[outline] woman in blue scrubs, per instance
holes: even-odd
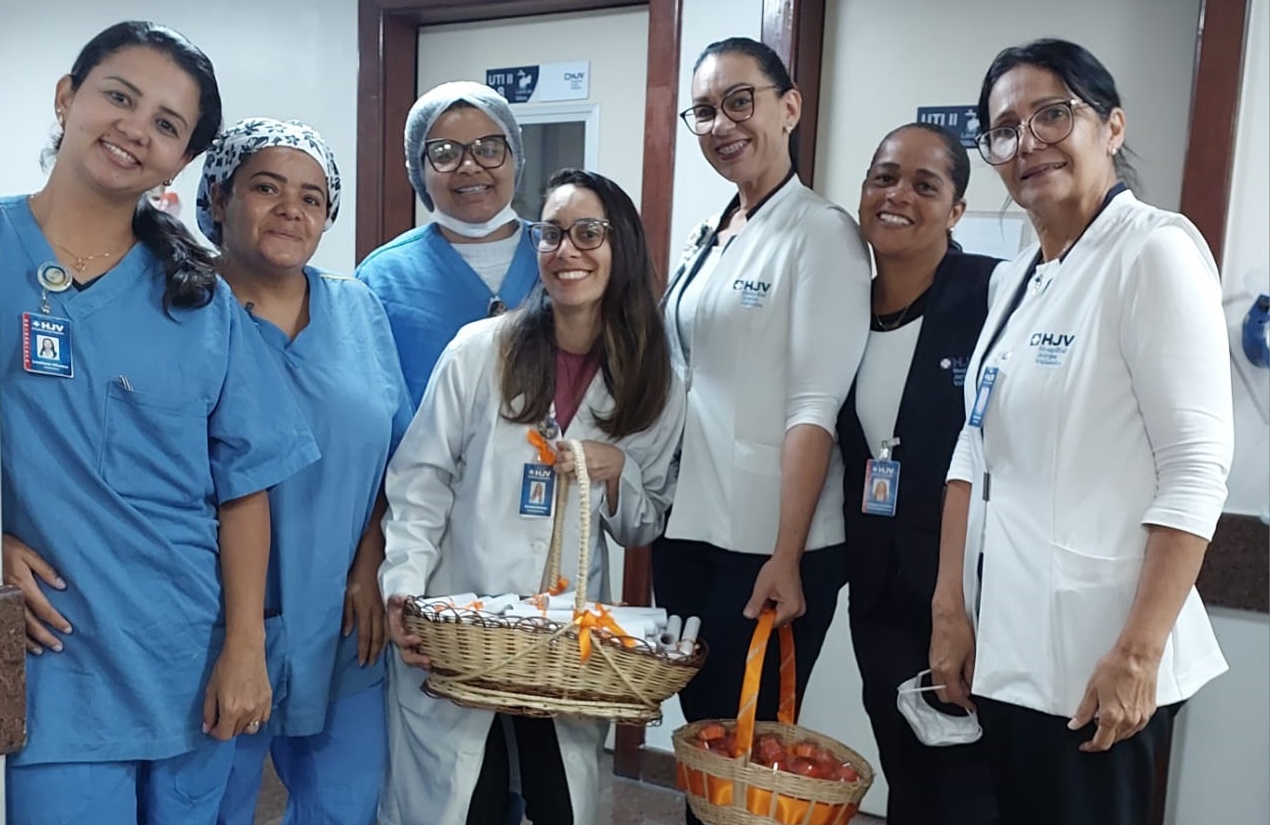
[[[207,153],[198,201],[199,228],[221,249],[220,271],[246,309],[299,404],[321,450],[321,459],[269,491],[273,538],[267,606],[278,609],[287,629],[286,691],[266,731],[237,739],[234,767],[218,821],[227,825],[252,825],[267,751],[290,795],[284,822],[293,825],[369,825],[374,819],[387,750],[384,705],[384,609],[376,579],[385,548],[376,504],[389,456],[413,415],[383,306],[364,284],[350,277],[323,273],[308,265],[326,228],[330,228],[339,211],[340,177],[331,149],[312,128],[298,123],[252,117],[225,130]]]
[[[407,231],[370,254],[358,267],[357,274],[383,302],[389,318],[412,401],[417,407],[438,356],[462,326],[520,306],[538,280],[537,259],[525,225],[511,205],[525,164],[521,130],[506,100],[488,86],[466,80],[440,84],[419,98],[408,115],[405,139],[406,164],[413,189],[430,213],[431,222]]]
[[[6,811],[9,825],[192,825],[213,822],[233,762],[232,737],[260,729],[270,716],[273,692],[265,647],[281,641],[282,627],[263,610],[270,528],[266,490],[317,459],[316,445],[247,317],[214,273],[211,258],[177,222],[150,207],[144,193],[173,177],[209,144],[219,127],[221,108],[212,66],[205,55],[179,34],[154,24],[133,22],[111,26],[88,43],[56,88],[54,107],[60,128],[49,181],[34,195],[0,198],[0,423],[3,429],[4,580],[22,588],[27,604],[28,745],[8,761]],[[57,356],[40,356],[39,337],[55,339]]]

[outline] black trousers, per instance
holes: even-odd
[[[652,545],[652,570],[655,601],[673,615],[701,617],[701,636],[710,648],[702,671],[678,694],[686,720],[736,717],[748,649],[756,622],[745,618],[742,612],[750,597],[759,570],[770,557],[727,551],[702,542],[660,538]],[[845,582],[844,545],[805,552],[800,565],[807,613],[792,624],[795,646],[798,700],[799,706],[834,615],[838,593]],[[757,711],[758,720],[775,720],[779,703],[779,651],[777,634],[773,634],[765,660]],[[688,811],[687,825],[696,825],[699,821]]]
[[[1077,731],[1068,730],[1066,718],[975,696],[999,799],[1003,825],[1147,825],[1156,788],[1155,755],[1170,739],[1179,704],[1159,708],[1143,731],[1101,753],[1083,753],[1077,747],[1094,736],[1096,725],[1092,723]]]
[[[893,564],[879,596],[862,601],[870,605],[866,612],[849,612],[854,652],[863,683],[863,701],[879,750],[881,765],[889,787],[886,814],[887,825],[998,825],[999,819],[985,743],[932,748],[921,743],[898,710],[896,687],[928,668],[931,629],[929,597],[923,600],[911,591]],[[955,706],[945,706],[935,700],[932,705],[947,712],[962,712]]]
[[[508,717],[514,730],[521,781],[521,796],[525,800],[526,816],[534,825],[574,825],[571,796],[553,720],[518,717]],[[487,739],[485,754],[469,808],[466,825],[507,825],[511,800],[509,755],[502,715],[494,717]]]

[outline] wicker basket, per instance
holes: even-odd
[[[660,652],[643,640],[601,632],[584,619],[565,624],[537,617],[514,620],[473,609],[458,608],[419,597],[407,600],[403,619],[409,632],[419,637],[432,665],[423,689],[430,694],[464,706],[523,716],[547,717],[563,715],[602,719],[625,724],[646,724],[661,721],[661,704],[684,687],[697,674],[706,655],[705,644],[699,640],[692,655],[673,657]],[[585,609],[590,546],[590,486],[582,443],[569,441],[574,456],[580,501],[580,543],[575,608],[578,613]],[[564,516],[569,488],[567,477],[557,479],[552,540],[542,582],[544,592],[559,579]]]
[[[859,753],[828,737],[793,724],[796,689],[792,632],[787,625],[781,628],[780,703],[777,722],[756,722],[757,699],[764,658],[775,615],[766,610],[758,622],[749,650],[737,720],[704,720],[683,726],[673,734],[673,745],[678,764],[678,779],[693,812],[706,825],[845,825],[853,816],[874,778],[873,768]],[[851,782],[811,778],[769,768],[749,761],[754,736],[767,733],[776,734],[784,743],[810,741],[832,754],[839,762],[851,762],[859,777]],[[692,741],[703,727],[713,724],[735,725],[737,757],[732,758],[697,747]]]

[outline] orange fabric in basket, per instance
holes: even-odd
[[[777,796],[775,809],[772,808],[772,793],[762,788],[749,787],[747,791],[745,808],[751,813],[771,817],[773,821],[785,825],[840,825],[849,821],[857,811],[856,805],[830,805],[823,803],[815,803],[809,819],[805,819],[811,802],[782,795]],[[733,805],[734,789],[732,781],[703,773],[679,764],[677,777],[679,788],[693,795],[707,799],[713,805],[727,807]]]
[[[597,605],[595,613],[589,610],[575,611],[574,620],[579,630],[579,647],[582,662],[587,662],[591,653],[591,630],[607,631],[617,636],[625,635],[623,630],[615,621],[607,609],[602,605]]]

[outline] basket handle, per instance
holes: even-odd
[[[588,583],[591,509],[590,498],[590,481],[586,466],[585,451],[581,440],[568,440],[568,446],[574,457],[575,474],[578,482],[580,506],[579,538],[580,542],[577,580],[575,584],[575,612],[585,608]],[[552,534],[547,562],[544,569],[540,592],[548,592],[559,581],[564,529],[564,520],[568,500],[569,478],[561,475],[556,488]]]
[[[760,686],[764,660],[775,618],[775,610],[767,609],[761,613],[754,631],[748,652],[739,705],[736,730],[738,758],[748,759],[752,748]],[[780,699],[777,716],[779,722],[792,725],[795,721],[796,679],[794,640],[790,624],[779,627],[780,651]]]

